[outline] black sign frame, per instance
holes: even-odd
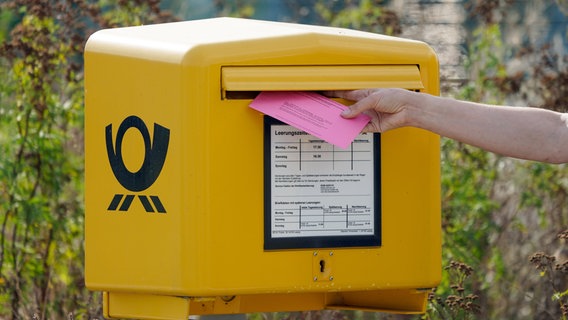
[[[321,248],[366,247],[380,247],[382,244],[382,213],[381,198],[382,194],[381,190],[381,137],[380,133],[373,133],[373,170],[374,177],[373,181],[374,187],[374,234],[370,235],[359,235],[353,234],[342,236],[309,236],[278,238],[272,238],[272,231],[271,217],[272,213],[272,196],[271,191],[273,182],[271,178],[272,159],[271,154],[271,129],[273,125],[285,125],[285,123],[266,115],[264,117],[264,250],[306,249]]]

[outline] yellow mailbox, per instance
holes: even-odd
[[[439,95],[438,62],[435,54],[425,43],[344,29],[230,18],[218,18],[184,22],[103,30],[91,35],[85,51],[86,107],[86,284],[90,290],[103,291],[104,313],[111,318],[187,319],[188,315],[335,309],[355,309],[413,313],[424,312],[429,290],[440,282],[441,267],[439,137],[422,129],[404,128],[383,134],[361,134],[347,150],[339,149],[247,107],[260,91],[311,91],[381,87],[396,87]]]

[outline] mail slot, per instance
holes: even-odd
[[[340,66],[262,66],[222,67],[222,86],[223,92],[232,91],[253,91],[257,90],[268,91],[296,90],[301,91],[322,90],[322,79],[325,79],[325,89],[330,90],[339,90],[353,88],[398,87],[412,89],[424,89],[417,65],[344,65]]]
[[[380,87],[395,87],[438,95],[439,87],[437,56],[426,43],[345,29],[232,18],[217,18],[200,20],[104,30],[92,34],[85,49],[85,84],[86,106],[85,127],[86,283],[89,289],[103,292],[104,316],[122,318],[185,319],[190,315],[334,309],[354,309],[410,313],[424,313],[429,291],[440,282],[441,269],[439,136],[418,128],[403,128],[382,134],[362,133],[347,150],[339,149],[248,107],[258,93],[264,91],[315,91]]]

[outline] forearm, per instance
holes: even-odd
[[[447,137],[503,155],[518,158],[555,163],[568,162],[568,127],[561,117],[561,114],[553,111],[535,108],[493,106],[425,95],[421,95],[420,100],[409,104],[408,121],[410,125],[426,129]]]

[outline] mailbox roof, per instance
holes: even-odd
[[[186,53],[197,47],[225,43],[237,43],[245,41],[292,37],[319,37],[324,40],[335,37],[356,39],[378,41],[420,43],[416,41],[365,32],[339,28],[245,19],[223,17],[208,19],[179,22],[101,30],[92,35],[87,43],[86,52],[101,52],[138,58],[176,63],[181,61]]]

